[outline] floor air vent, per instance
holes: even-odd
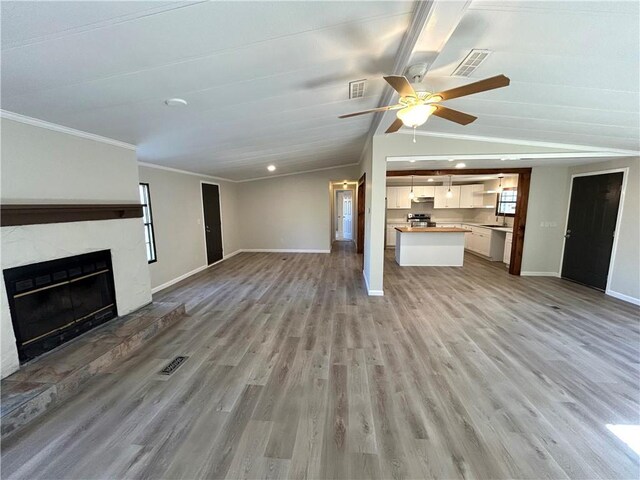
[[[160,374],[167,375],[169,375],[175,372],[184,362],[188,357],[186,356],[178,356],[175,358],[168,364],[166,366],[163,370],[161,370]]]

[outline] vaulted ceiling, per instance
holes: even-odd
[[[2,109],[136,145],[139,160],[234,179],[243,179],[266,175],[266,165],[275,164],[279,174],[358,162],[372,119],[365,116],[345,124],[336,117],[344,112],[377,107],[385,84],[381,76],[392,69],[398,48],[412,17],[414,2],[2,2]],[[368,78],[365,98],[348,100],[348,81]],[[170,97],[184,98],[189,104],[185,107],[168,108],[163,102]]]
[[[275,164],[280,174],[359,162],[374,116],[362,116],[340,121],[339,114],[377,107],[390,93],[381,75],[394,72],[417,6],[414,2],[2,2],[1,109],[136,145],[140,161],[238,180],[265,176],[268,164]],[[638,150],[639,106],[638,2],[510,2],[491,0],[436,2],[420,38],[411,48],[411,61],[430,63],[426,83],[438,91],[504,72],[513,80],[510,87],[448,102],[449,106],[479,116],[477,122],[464,127],[433,117],[420,128],[427,133],[465,135],[592,146],[600,148]],[[452,72],[472,47],[494,51],[470,78],[451,77]],[[368,79],[365,98],[348,100],[348,81]],[[167,107],[163,101],[174,96],[187,100],[187,107]],[[379,132],[393,120],[393,113],[384,114]]]
[[[440,91],[499,74],[506,74],[512,80],[509,87],[448,101],[445,105],[479,117],[474,123],[463,127],[433,116],[419,129],[425,132],[457,134],[598,147],[605,149],[639,150],[640,114],[640,4],[636,2],[614,1],[526,1],[474,0],[470,4],[444,47],[436,54],[416,51],[413,62],[430,62],[429,72],[423,82],[432,91]],[[453,77],[452,73],[472,49],[489,49],[492,53],[469,78]],[[386,114],[379,130],[383,130],[395,119],[392,112]]]

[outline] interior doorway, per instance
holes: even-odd
[[[620,202],[623,187],[624,173],[620,171],[606,173],[597,173],[573,177],[565,238],[561,277],[604,291],[606,290],[614,244],[616,228],[618,221]]]
[[[223,244],[222,235],[221,212],[220,195],[219,186],[215,184],[201,182],[203,213],[205,240],[207,260],[207,264],[210,265],[223,259]]]
[[[336,216],[335,221],[336,230],[335,233],[335,240],[340,241],[353,240],[353,190],[335,190],[335,206],[334,211]]]
[[[363,173],[358,182],[357,189],[357,231],[356,250],[358,254],[364,254],[365,224],[365,205],[366,183],[366,174]]]

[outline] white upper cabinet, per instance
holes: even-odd
[[[435,197],[435,186],[414,186],[414,192],[416,197],[428,197],[432,198]]]
[[[387,209],[411,209],[411,199],[409,198],[409,194],[411,190],[411,186],[396,186],[392,187],[387,187]]]
[[[483,207],[483,197],[482,193],[484,190],[484,186],[480,184],[475,185],[464,185],[460,186],[460,208],[478,208]]]
[[[435,189],[434,209],[451,208],[460,208],[460,203],[461,187],[458,185],[451,186],[452,197],[447,199],[447,193],[450,187],[446,185],[441,186],[436,186]]]

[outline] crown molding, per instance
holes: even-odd
[[[347,164],[308,170],[283,174],[273,175],[240,180],[236,180],[199,173],[145,162],[140,162],[139,160],[138,165],[139,166],[168,171],[188,175],[212,179],[214,180],[223,181],[231,183],[243,183],[262,180],[266,180],[276,178],[310,173],[329,170],[344,168],[358,165],[358,163],[351,163]]]
[[[226,178],[209,175],[175,168],[151,163],[138,161],[138,166],[161,170],[188,175],[206,178],[233,183],[238,183],[239,181]]]
[[[582,145],[538,141],[485,136],[480,135],[458,134],[419,130],[414,133],[418,136],[425,136],[463,140],[488,142],[489,143],[497,143],[530,146],[548,148],[557,148],[565,150],[571,150],[587,152],[598,152],[607,153],[613,156],[636,156],[640,155],[639,151],[620,149],[614,149]],[[406,135],[413,135],[413,129],[404,127],[395,133]],[[513,154],[515,157],[519,154]]]
[[[0,117],[6,119],[34,126],[78,137],[92,140],[126,149],[135,151],[137,149],[135,145],[130,144],[113,139],[94,134],[38,119],[4,110],[0,110]]]
[[[283,174],[260,177],[250,179],[240,180],[236,181],[236,183],[243,183],[262,180],[266,180],[275,178],[312,173],[316,172],[329,170],[338,169],[359,165],[359,163],[348,163],[350,164],[339,165],[308,170]]]

